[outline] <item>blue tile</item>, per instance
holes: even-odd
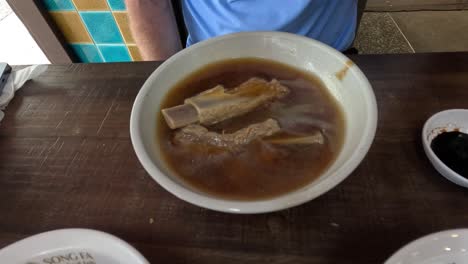
[[[113,11],[125,11],[126,9],[125,3],[124,0],[107,0],[110,7]]]
[[[43,3],[47,10],[52,11],[68,11],[75,10],[75,8],[71,0],[42,0]]]
[[[105,62],[127,62],[132,61],[128,49],[126,45],[107,45],[103,44],[105,45],[97,45]]]
[[[100,12],[82,11],[84,12],[79,12],[82,18],[82,19],[95,43],[100,44],[119,44],[124,42],[119,29],[111,12],[110,11],[104,12]]]
[[[94,44],[70,44],[71,47],[81,62],[88,63],[94,63],[103,62],[103,60],[97,48]]]

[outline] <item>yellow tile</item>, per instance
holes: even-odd
[[[143,59],[140,52],[138,47],[135,45],[127,45],[128,49],[133,59],[133,61],[143,61]]]
[[[67,42],[72,43],[91,43],[93,42],[80,17],[78,13],[74,11],[68,12],[49,12],[52,18],[64,36]]]
[[[82,11],[105,11],[109,10],[109,7],[106,0],[73,0],[74,3],[77,10]]]
[[[124,39],[127,44],[135,44],[130,28],[129,23],[127,12],[113,12],[114,16],[122,35]]]

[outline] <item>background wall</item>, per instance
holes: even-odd
[[[48,12],[69,45],[81,62],[116,62],[141,61],[141,56],[139,50],[132,36],[130,31],[128,18],[124,0],[42,0],[40,1]]]

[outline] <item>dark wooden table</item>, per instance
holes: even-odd
[[[25,85],[8,107],[0,128],[0,247],[37,233],[54,229],[78,227],[96,229],[111,233],[129,242],[153,263],[381,263],[401,246],[414,239],[432,232],[454,228],[468,227],[468,190],[457,186],[442,178],[432,167],[422,149],[420,135],[423,122],[434,113],[448,108],[468,108],[468,53],[447,53],[441,54],[359,56],[351,57],[364,71],[373,85],[379,105],[379,123],[375,141],[367,157],[348,179],[326,194],[302,206],[279,212],[260,215],[234,215],[205,210],[181,201],[164,190],[146,174],[135,156],[129,137],[129,119],[132,103],[142,84],[159,63],[151,63],[49,66],[45,74]]]

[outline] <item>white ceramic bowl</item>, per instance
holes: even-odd
[[[148,173],[164,188],[179,198],[196,205],[213,210],[236,213],[259,213],[280,210],[301,204],[315,198],[331,189],[346,178],[360,163],[369,149],[375,135],[377,120],[377,110],[375,96],[369,83],[364,75],[346,56],[326,45],[308,38],[286,33],[272,32],[249,32],[223,36],[202,42],[180,52],[159,66],[146,82],[140,91],[133,106],[130,123],[131,139],[138,158]],[[300,189],[276,198],[257,201],[245,201],[225,200],[205,194],[185,184],[174,175],[160,159],[155,134],[157,124],[156,119],[160,104],[167,92],[180,80],[192,72],[207,64],[220,60],[245,57],[254,57],[275,60],[314,73],[320,77],[330,91],[342,105],[347,122],[344,147],[336,160],[321,177]],[[336,73],[349,69],[342,80],[337,79]]]
[[[58,263],[62,264],[81,263],[114,264],[149,264],[149,262],[134,248],[122,240],[109,234],[98,231],[86,229],[63,229],[43,233],[21,240],[0,250],[0,263],[9,263],[13,264],[20,263],[27,263],[31,264],[38,263]]]
[[[437,171],[446,178],[456,184],[468,188],[468,180],[451,169],[438,158],[430,147],[432,140],[438,135],[445,131],[450,132],[458,129],[461,132],[468,133],[468,110],[464,109],[453,109],[440,112],[434,115],[427,120],[423,128],[422,135],[423,146],[426,154]]]
[[[468,229],[457,229],[455,230],[449,230],[432,234],[413,241],[398,251],[387,260],[384,264],[468,264]]]

